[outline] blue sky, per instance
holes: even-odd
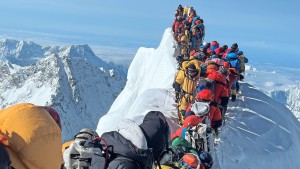
[[[300,1],[294,0],[283,1],[269,0],[262,1],[258,0],[247,1],[229,0],[204,1],[170,0],[163,1],[155,0],[150,1],[134,0],[123,1],[111,0],[107,1],[99,0],[89,0],[85,1],[73,0],[65,0],[61,1],[55,0],[48,1],[32,0],[23,1],[19,0],[0,1],[0,37],[9,38],[16,38],[22,40],[32,40],[40,42],[55,44],[78,44],[101,45],[111,46],[136,50],[140,47],[152,47],[156,48],[159,44],[164,31],[167,27],[171,27],[174,17],[174,12],[179,4],[193,6],[196,10],[199,16],[203,18],[206,29],[206,36],[205,41],[218,40],[221,45],[226,44],[230,45],[236,41],[239,45],[241,50],[254,62],[269,63],[278,64],[284,66],[290,65],[294,67],[299,67],[299,53],[297,49],[300,44],[298,39],[300,38],[300,22],[298,21],[300,17]],[[290,59],[288,64],[286,59]]]

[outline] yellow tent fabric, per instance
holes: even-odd
[[[60,168],[61,164],[63,163],[61,151],[62,140],[61,131],[57,124],[48,112],[42,107],[27,103],[17,104],[4,109],[0,111],[0,130],[5,136],[8,141],[8,145],[7,149],[9,153],[12,162],[12,166],[17,169],[56,169]]]

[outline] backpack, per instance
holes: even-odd
[[[204,89],[208,89],[212,91],[214,94],[215,92],[215,87],[217,82],[215,80],[206,78],[200,78],[197,89],[197,92],[199,92]]]
[[[230,60],[229,63],[230,63],[230,67],[235,68],[238,70],[240,69],[241,65],[240,61],[237,59],[233,59],[235,60]]]
[[[192,146],[192,148],[198,150],[199,152],[204,151],[205,151],[211,154],[214,152],[214,138],[213,129],[206,124],[201,123],[197,126],[191,127],[193,128],[188,127],[186,132],[185,133],[185,138]]]
[[[109,149],[111,148],[103,138],[99,137],[97,133],[93,130],[84,128],[78,133],[74,136],[74,140],[70,145],[68,149],[66,149],[63,155],[64,161],[65,162],[64,167],[67,169],[99,169],[99,168],[103,169],[107,168],[109,160],[111,156],[111,152],[113,152]]]
[[[208,114],[210,110],[210,106],[209,103],[205,102],[197,102],[193,103],[191,107],[191,112],[192,110],[195,114],[195,115],[199,116],[203,116]]]
[[[171,162],[171,163],[174,162],[178,162],[186,153],[190,153],[190,148],[185,147],[181,146],[170,146],[169,149],[163,152],[159,161],[160,164],[167,164]]]
[[[228,53],[226,57],[226,60],[229,62],[230,66],[230,67],[235,68],[238,70],[240,69],[241,65],[239,58],[238,60],[238,55],[235,53]]]

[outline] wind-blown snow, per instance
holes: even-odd
[[[275,101],[252,86],[247,83],[241,83],[241,94],[239,94],[236,102],[229,104],[228,113],[226,119],[226,123],[223,127],[220,137],[220,142],[217,147],[216,151],[217,157],[213,168],[240,169],[245,169],[254,168],[259,169],[282,168],[300,168],[300,163],[298,159],[300,155],[300,127],[299,123],[293,114],[283,105]],[[140,48],[130,66],[128,73],[126,86],[117,98],[106,115],[104,115],[100,120],[96,131],[100,134],[107,131],[111,131],[116,129],[116,125],[124,118],[128,118],[140,123],[146,113],[151,110],[158,110],[164,113],[167,118],[172,131],[179,127],[176,123],[176,109],[174,99],[174,90],[172,86],[176,70],[176,64],[173,56],[175,52],[175,43],[172,38],[171,29],[166,29],[160,45],[157,49],[152,49]]]
[[[174,118],[173,111],[175,113],[176,107],[172,106],[174,102],[172,89],[172,85],[176,71],[176,63],[173,57],[167,57],[169,56],[173,56],[175,42],[170,40],[173,35],[166,33],[157,49],[152,49],[140,48],[137,53],[129,68],[127,78],[127,82],[125,87],[115,101],[107,114],[100,119],[97,129],[98,134],[108,131],[115,130],[115,125],[124,118],[130,118],[139,122],[141,122],[143,116],[150,110],[165,110],[164,113]],[[170,31],[169,28],[166,32]]]

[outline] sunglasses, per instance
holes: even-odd
[[[11,166],[12,161],[10,161],[8,165],[8,168],[6,169],[15,169],[15,168]]]
[[[194,71],[188,71],[189,74],[196,74],[198,72]]]

